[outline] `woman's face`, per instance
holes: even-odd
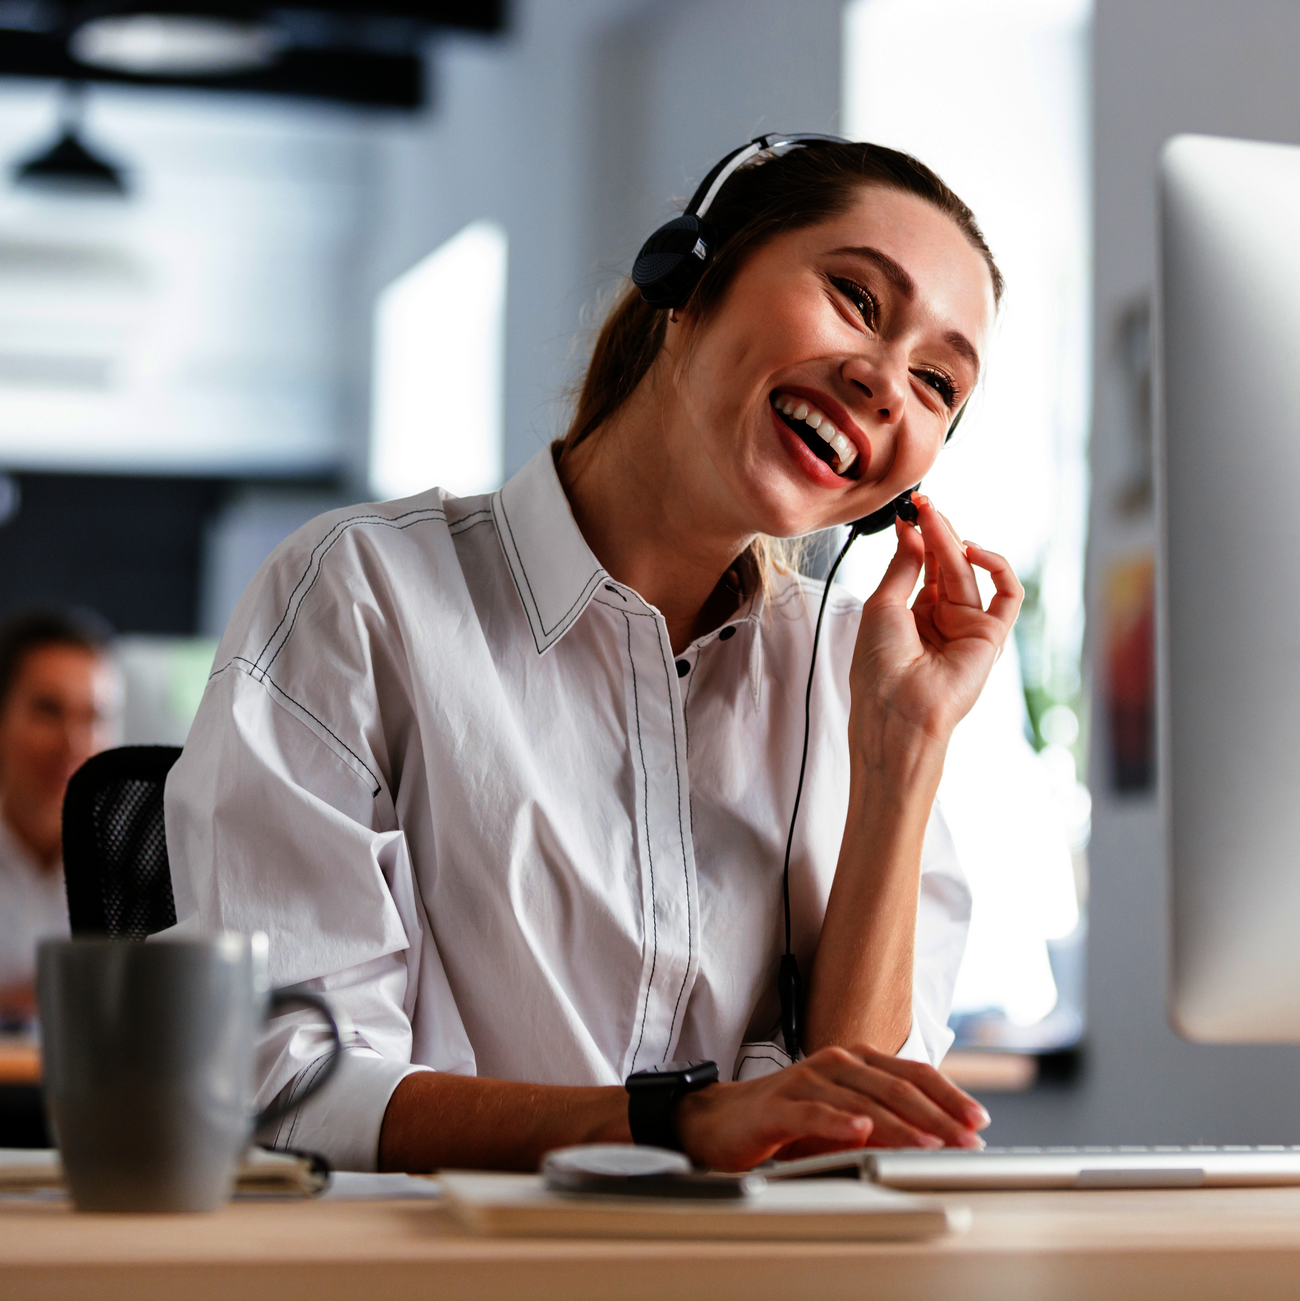
[[[735,277],[722,302],[681,351],[675,384],[691,460],[710,480],[741,527],[775,536],[794,536],[866,515],[916,484],[933,464],[954,416],[977,382],[996,311],[990,275],[983,259],[952,221],[923,200],[890,189],[866,187],[844,213],[823,223],[780,236],[756,251]]]

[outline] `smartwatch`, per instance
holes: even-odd
[[[629,1096],[628,1113],[631,1132],[635,1144],[682,1151],[682,1145],[673,1122],[674,1107],[685,1096],[718,1081],[718,1070],[714,1061],[696,1060],[665,1063],[631,1074],[624,1083]]]

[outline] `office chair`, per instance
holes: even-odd
[[[128,746],[102,752],[86,762],[70,779],[63,806],[63,860],[72,935],[107,935],[113,938],[139,940],[176,923],[164,826],[163,794],[166,775],[182,751],[176,746]]]

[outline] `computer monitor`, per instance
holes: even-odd
[[[1159,767],[1172,887],[1171,1023],[1183,1036],[1205,1042],[1300,1041],[1300,147],[1181,135],[1167,143],[1160,158],[1157,426]]]

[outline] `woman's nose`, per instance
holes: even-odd
[[[901,417],[907,393],[906,368],[904,363],[891,357],[873,358],[858,356],[845,362],[844,375],[860,395],[859,409],[865,409],[879,422],[889,424],[896,423]]]

